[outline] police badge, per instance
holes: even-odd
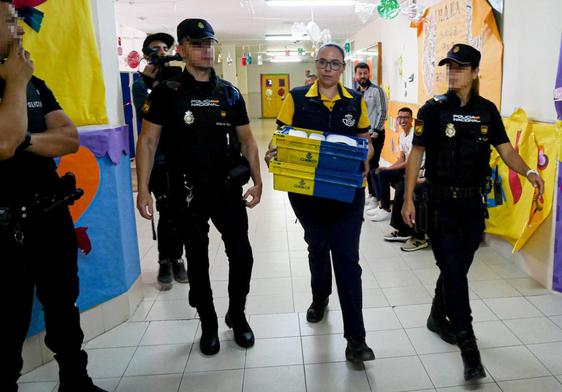
[[[194,116],[192,112],[188,110],[189,111],[186,111],[184,116],[184,120],[187,125],[190,125],[194,123]]]
[[[453,123],[448,123],[445,132],[446,136],[450,138],[454,137],[456,133],[456,131],[455,127]]]

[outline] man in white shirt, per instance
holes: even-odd
[[[375,194],[378,201],[378,207],[367,211],[367,214],[372,221],[384,221],[390,219],[391,215],[390,192],[390,187],[395,185],[404,179],[406,162],[412,148],[412,142],[414,133],[412,132],[413,118],[413,114],[411,109],[405,107],[398,110],[398,123],[403,132],[400,135],[399,147],[400,155],[397,161],[388,167],[378,167],[375,171],[373,178],[373,182]]]

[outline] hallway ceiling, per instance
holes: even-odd
[[[267,5],[265,0],[249,0],[253,7],[254,13],[248,8],[240,5],[249,1],[230,0],[114,0],[118,23],[135,28],[147,33],[152,33],[162,31],[167,32],[175,36],[176,26],[182,20],[189,17],[206,19],[213,25],[218,39],[225,43],[234,42],[245,45],[251,45],[251,50],[256,50],[259,44],[263,50],[279,50],[286,47],[293,48],[299,47],[310,48],[310,40],[295,44],[288,41],[265,41],[265,34],[290,34],[293,22],[301,22],[306,25],[312,18],[313,11],[315,21],[321,29],[330,29],[334,41],[342,41],[355,33],[364,26],[355,14],[354,6],[324,7],[286,7],[272,7]]]

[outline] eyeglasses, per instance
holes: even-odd
[[[412,116],[398,116],[397,119],[400,120],[407,120],[412,119]]]
[[[318,66],[323,69],[327,69],[329,65],[331,70],[337,71],[345,64],[340,61],[336,60],[329,61],[324,59],[319,59],[315,61]]]

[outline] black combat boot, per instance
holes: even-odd
[[[239,309],[235,310],[230,308],[225,317],[225,322],[227,326],[233,330],[235,342],[241,347],[246,348],[252,347],[255,342],[255,338],[252,330],[247,321],[244,311]]]
[[[460,349],[464,367],[464,375],[465,381],[470,381],[480,379],[486,377],[486,374],[482,364],[480,354],[477,346],[476,339],[472,331],[464,330],[466,331],[461,331],[456,334],[456,338],[457,344]]]
[[[59,365],[59,385],[58,392],[108,392],[94,385],[92,380],[87,373],[87,355],[85,351],[81,351],[76,354],[56,354],[55,357]]]
[[[213,355],[218,353],[220,349],[220,343],[218,335],[218,325],[217,316],[214,307],[209,310],[205,310],[203,314],[199,311],[200,315],[201,325],[202,332],[200,342],[200,349],[203,354],[208,355]]]
[[[442,340],[450,344],[455,344],[456,342],[455,335],[451,332],[451,328],[450,324],[445,315],[444,308],[443,304],[437,301],[436,297],[434,297],[431,309],[430,314],[427,320],[427,327],[430,331],[434,332],[439,335]]]
[[[355,363],[373,360],[376,359],[373,350],[367,345],[364,337],[360,337],[354,338],[347,338],[347,345],[345,353],[347,360]]]
[[[159,285],[160,283],[161,290],[171,290],[173,283],[173,275],[172,268],[173,266],[171,260],[167,259],[163,259],[158,261],[159,265],[159,269],[157,278]]]
[[[179,258],[181,259],[173,259],[171,260],[173,273],[173,278],[179,283],[186,283],[188,282],[188,278],[187,273],[183,259]]]
[[[328,297],[325,300],[313,301],[307,311],[306,317],[308,322],[315,323],[320,322],[324,318],[326,306],[327,308],[329,301]]]

